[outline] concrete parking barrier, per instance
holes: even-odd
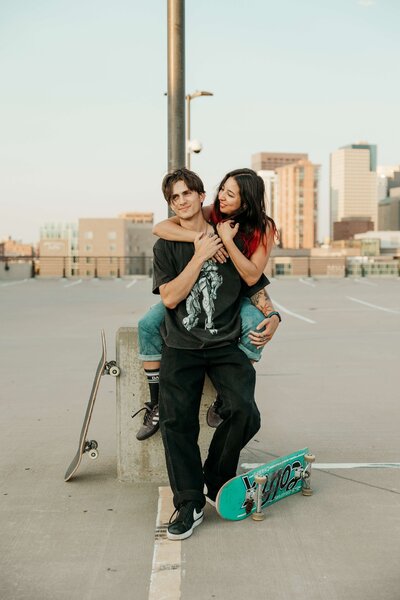
[[[138,333],[136,327],[122,327],[117,331],[116,342],[116,359],[121,372],[117,380],[117,463],[118,480],[126,482],[157,482],[161,484],[168,482],[163,445],[159,431],[147,441],[137,441],[136,434],[142,421],[143,411],[133,420],[131,415],[144,406],[144,402],[149,400],[149,391],[141,362],[138,358]],[[214,431],[206,423],[206,411],[215,398],[215,391],[210,381],[206,377],[200,408],[200,425],[199,446],[204,460]]]

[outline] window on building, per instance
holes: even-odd
[[[110,244],[109,249],[110,252],[112,252],[116,251],[116,245],[114,244]]]
[[[112,232],[108,232],[108,238],[109,240],[113,240],[117,239],[117,235],[115,231],[110,231]]]
[[[85,245],[85,251],[87,252],[91,252],[93,248],[92,245]]]
[[[85,231],[87,232],[84,232],[84,239],[88,239],[89,240],[93,239],[93,232],[89,231]]]

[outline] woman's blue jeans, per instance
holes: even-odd
[[[139,320],[138,327],[139,349],[139,359],[143,361],[153,362],[157,362],[161,360],[161,356],[163,341],[160,332],[160,327],[164,319],[165,313],[165,307],[161,301],[151,307],[149,311]],[[238,343],[238,347],[243,351],[250,360],[257,362],[260,360],[263,348],[258,348],[252,344],[248,336],[249,332],[256,329],[258,324],[266,318],[251,302],[249,298],[245,297],[242,300],[240,313],[241,319],[241,336]]]

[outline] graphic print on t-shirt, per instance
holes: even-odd
[[[209,260],[204,263],[200,273],[199,277],[186,300],[186,310],[188,316],[184,318],[182,322],[184,327],[189,331],[197,325],[203,307],[206,317],[204,329],[209,331],[213,335],[218,333],[218,330],[214,328],[213,318],[215,310],[215,306],[214,302],[217,297],[217,291],[223,282],[223,278],[218,272],[218,266],[213,261]]]

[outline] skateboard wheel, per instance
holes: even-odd
[[[309,463],[314,463],[315,461],[315,455],[311,454],[305,454],[304,456],[304,460]]]
[[[98,450],[96,449],[91,449],[89,452],[89,457],[93,460],[97,459],[98,457]]]
[[[313,495],[313,490],[310,488],[303,487],[302,491],[302,495],[305,496],[309,496]]]
[[[253,520],[258,521],[262,521],[266,518],[265,517],[264,513],[260,512],[254,512],[251,516]]]
[[[98,444],[96,440],[91,440],[90,444],[90,448],[92,449],[96,449],[98,448]]]
[[[115,366],[112,366],[109,371],[109,374],[114,377],[116,377],[120,375],[120,371],[119,367]]]

